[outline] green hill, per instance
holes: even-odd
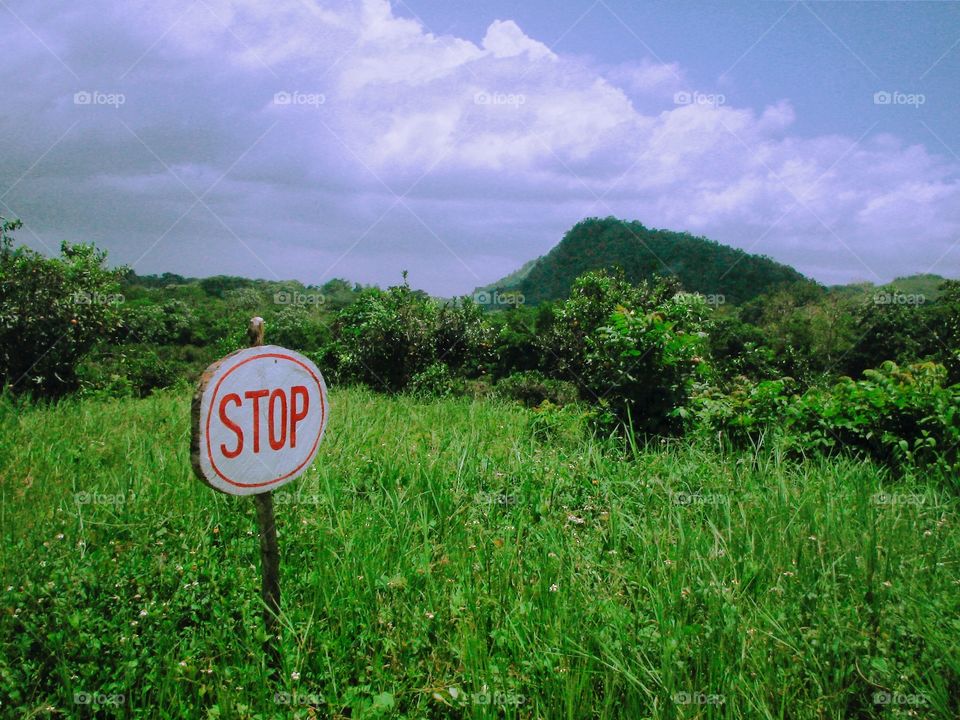
[[[936,301],[940,294],[940,286],[947,280],[943,276],[932,274],[917,274],[912,276],[899,277],[889,283],[879,286],[869,282],[851,283],[852,284],[830,286],[829,291],[833,294],[849,296],[871,295],[880,292],[896,292],[911,295],[921,295],[927,301]]]
[[[685,290],[710,295],[722,295],[727,302],[743,302],[785,284],[811,281],[794,269],[763,256],[755,255],[703,238],[684,233],[648,228],[640,223],[608,218],[589,218],[577,223],[549,253],[499,281],[477,291],[497,292],[520,291],[528,305],[567,296],[575,278],[587,271],[620,267],[632,283],[657,276],[675,275]]]

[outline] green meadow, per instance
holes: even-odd
[[[307,474],[274,494],[282,562],[281,672],[272,676],[265,660],[254,502],[217,493],[194,478],[189,461],[189,391],[181,387],[140,399],[69,398],[52,405],[0,401],[0,522],[4,543],[0,613],[0,716],[7,718],[874,718],[901,717],[956,718],[960,707],[960,541],[956,495],[943,492],[943,478],[918,475],[895,479],[869,461],[788,458],[774,446],[733,454],[704,440],[639,445],[592,436],[574,406],[536,411],[488,399],[421,400],[341,387],[331,394],[332,416],[319,455]]]

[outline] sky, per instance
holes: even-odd
[[[123,0],[0,0],[0,71],[5,79],[0,121],[0,215],[24,220],[17,240],[53,255],[62,241],[95,243],[139,273],[228,274],[319,284],[335,277],[384,286],[398,283],[406,269],[412,285],[438,295],[466,294],[550,250],[573,224],[585,217],[614,215],[653,227],[689,232],[791,264],[820,282],[885,281],[921,271],[960,276],[960,2],[739,2],[633,1],[291,0]]]

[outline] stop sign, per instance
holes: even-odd
[[[192,462],[197,475],[213,488],[235,495],[257,494],[278,488],[302,474],[315,457],[326,425],[329,408],[325,383],[318,368],[304,355],[276,346],[260,346],[238,351],[211,365],[203,374],[193,402]]]

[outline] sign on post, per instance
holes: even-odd
[[[193,400],[191,454],[193,468],[198,477],[213,488],[232,495],[253,495],[259,528],[262,580],[261,592],[271,673],[279,672],[282,665],[276,632],[280,607],[279,552],[271,491],[293,480],[306,470],[315,457],[326,426],[329,408],[325,383],[319,370],[309,359],[293,351],[278,346],[263,346],[264,321],[257,316],[249,322],[248,333],[251,347],[234,353],[209,366],[201,377]]]
[[[213,488],[232,495],[251,495],[273,490],[293,480],[305,471],[316,455],[327,422],[328,410],[327,392],[321,373],[309,359],[291,350],[269,345],[250,348],[236,352],[209,367],[202,377],[194,403],[194,441],[193,464],[198,476]]]

